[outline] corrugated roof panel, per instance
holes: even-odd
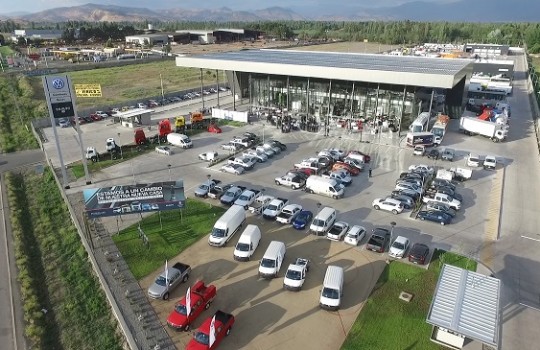
[[[498,345],[500,284],[498,279],[449,265],[445,265],[441,272],[427,320],[428,323],[447,329],[472,339],[491,345]]]

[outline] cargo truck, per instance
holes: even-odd
[[[506,124],[481,120],[477,118],[467,117],[461,117],[460,122],[460,130],[464,133],[471,136],[474,135],[481,135],[490,138],[494,142],[499,142],[505,140],[507,136],[508,131],[508,127]]]
[[[406,140],[407,146],[414,147],[420,145],[428,147],[433,146],[434,141],[434,137],[433,133],[429,132],[409,132],[408,134],[407,132]]]

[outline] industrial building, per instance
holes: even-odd
[[[176,57],[176,65],[180,67],[190,67],[208,70],[225,70],[232,91],[239,103],[248,104],[251,109],[274,108],[304,117],[318,119],[317,123],[328,123],[328,117],[339,116],[349,119],[356,119],[383,116],[394,118],[400,127],[404,118],[413,119],[422,111],[443,112],[455,118],[461,117],[465,95],[465,82],[472,74],[474,61],[458,59],[442,59],[421,57],[282,50],[245,50],[243,51]]]
[[[190,43],[197,42],[201,44],[212,44],[216,41],[212,30],[179,30],[175,32],[178,35],[184,36],[184,38],[187,38],[187,42],[181,39],[176,42],[186,43]]]
[[[14,34],[11,39],[16,42],[20,37],[30,39],[53,40],[58,40],[62,38],[63,32],[62,30],[48,29],[23,29],[19,30],[14,30]]]
[[[152,46],[158,44],[165,44],[169,43],[169,34],[165,33],[152,33],[148,34],[142,34],[127,36],[125,38],[126,43],[138,45],[142,45],[146,44]]]
[[[499,56],[507,56],[509,53],[510,47],[509,45],[487,44],[465,44],[463,50],[467,53],[471,54],[473,56],[477,55],[480,58],[491,58]]]

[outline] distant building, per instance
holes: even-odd
[[[152,33],[150,34],[142,34],[127,36],[125,38],[126,43],[129,43],[139,45],[143,45],[146,43],[151,46],[158,44],[169,44],[169,34],[165,33]]]
[[[175,34],[185,35],[184,40],[179,41],[185,44],[185,40],[187,37],[189,43],[198,42],[201,44],[211,44],[215,43],[214,31],[210,30],[178,30]]]
[[[228,42],[249,41],[254,41],[258,39],[262,34],[262,32],[253,30],[245,29],[216,29],[213,33],[214,37],[216,38],[216,42]]]
[[[62,39],[63,32],[62,30],[48,29],[23,29],[21,30],[14,30],[14,34],[12,38],[15,42],[19,37],[30,39],[55,40]]]
[[[464,47],[464,52],[468,53],[472,56],[476,56],[479,58],[491,58],[500,56],[504,56],[508,55],[509,51],[509,45],[487,44],[465,44]]]

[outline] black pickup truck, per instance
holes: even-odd
[[[380,228],[375,228],[366,246],[366,250],[371,250],[375,252],[383,253],[385,250],[387,245],[390,238],[390,231],[386,229]]]

